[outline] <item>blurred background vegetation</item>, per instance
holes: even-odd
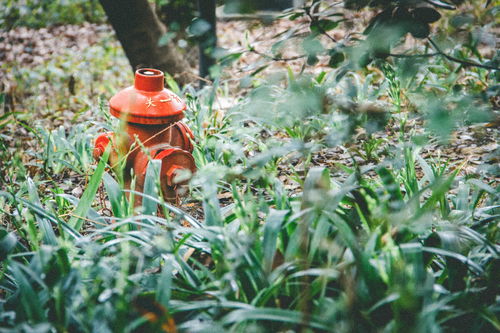
[[[46,0],[4,0],[0,6],[1,11],[0,20],[0,26],[4,29],[11,29],[18,26],[26,26],[34,28],[39,28],[57,24],[80,24],[85,22],[104,23],[105,19],[104,13],[97,0],[92,0],[88,1],[82,0],[58,0],[54,1]]]
[[[2,332],[488,332],[499,331],[499,230],[499,97],[498,4],[490,1],[306,1],[304,5],[281,12],[274,23],[219,21],[219,45],[211,55],[218,61],[211,69],[212,79],[200,90],[195,75],[192,83],[181,87],[168,75],[167,86],[187,101],[186,121],[195,134],[195,159],[199,170],[190,183],[190,194],[176,207],[159,198],[157,165],[152,162],[147,178],[156,185],[142,194],[127,190],[105,162],[95,163],[92,158],[93,140],[99,132],[120,128],[117,122],[109,117],[106,100],[132,81],[130,66],[97,1],[5,1],[0,4],[0,326]],[[194,2],[158,1],[150,3],[169,28],[164,38],[174,40],[179,53],[196,46],[198,26]],[[134,195],[147,198],[143,207],[133,207]]]

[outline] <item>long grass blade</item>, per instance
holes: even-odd
[[[92,204],[98,189],[105,170],[106,164],[109,157],[110,151],[109,145],[101,158],[94,173],[91,178],[84,192],[81,197],[77,206],[74,211],[72,216],[68,222],[68,225],[75,229],[76,231],[80,231],[84,221],[82,218],[88,217],[87,216],[88,211]]]

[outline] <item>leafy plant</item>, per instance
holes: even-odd
[[[382,331],[447,332],[490,332],[500,329],[498,299],[500,190],[491,172],[470,172],[465,161],[437,156],[431,152],[443,148],[455,128],[490,120],[493,113],[489,100],[495,70],[468,66],[441,56],[380,58],[390,50],[364,50],[373,65],[356,68],[349,53],[355,45],[327,44],[323,38],[346,21],[335,8],[315,0],[287,16],[293,19],[305,18],[311,32],[301,36],[295,29],[285,38],[303,38],[303,73],[297,73],[289,66],[281,79],[265,79],[263,66],[258,68],[240,96],[235,97],[232,84],[222,76],[202,90],[177,86],[170,77],[166,83],[187,101],[186,119],[196,138],[194,154],[198,170],[190,184],[190,195],[178,208],[159,198],[158,164],[151,162],[146,174],[144,194],[122,185],[119,168],[110,169],[105,157],[97,163],[91,162],[92,139],[98,130],[121,126],[105,116],[104,98],[88,100],[81,96],[111,93],[127,63],[117,61],[117,68],[104,70],[106,60],[118,56],[114,47],[92,47],[85,59],[97,65],[82,80],[93,83],[92,75],[101,71],[111,84],[84,87],[74,106],[59,92],[40,112],[33,103],[33,91],[44,75],[59,88],[68,79],[57,58],[46,68],[17,70],[18,89],[24,93],[22,112],[8,115],[9,123],[0,129],[1,185],[0,196],[0,327],[5,331],[145,332],[250,331],[378,332]],[[434,24],[447,25],[444,11],[410,6],[402,2],[378,2],[381,11],[358,48],[373,43],[374,34],[410,16],[423,32],[430,17],[444,16]],[[75,121],[70,126],[43,128],[28,116],[49,114],[59,106],[91,109],[90,123]],[[32,147],[20,152],[6,130],[24,128],[33,136]],[[334,69],[312,74],[306,70],[322,58]],[[266,62],[281,57],[279,45],[261,56]],[[238,101],[232,109],[222,110],[216,101],[220,98]],[[472,46],[461,56],[479,57]],[[356,1],[345,4],[362,7],[369,3]],[[418,31],[397,31],[399,38]],[[79,195],[71,189],[78,184],[84,189]],[[244,51],[225,60],[237,61]],[[388,38],[391,48],[400,40]],[[350,156],[351,151],[370,163]],[[141,206],[134,205],[140,195]]]
[[[18,26],[43,27],[48,25],[65,23],[74,24],[82,23],[87,21],[96,22],[103,22],[104,14],[97,0],[86,1],[78,0],[67,1],[59,0],[55,1],[45,0],[30,0],[26,1],[14,0],[5,0],[0,6],[1,15],[0,16],[0,24],[5,28],[10,29]]]

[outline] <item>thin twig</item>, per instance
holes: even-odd
[[[400,54],[388,53],[387,55],[392,57],[401,58],[424,58],[436,56],[441,54],[439,53],[435,53],[417,54]]]
[[[500,68],[469,61],[460,59],[447,54],[442,51],[433,40],[429,37],[428,40],[438,53],[438,55],[442,56],[451,61],[459,63],[465,66],[470,66],[477,67],[490,70],[500,70]]]
[[[175,122],[173,123],[164,129],[155,134],[142,142],[141,141],[142,145],[143,145],[149,141],[160,135],[174,126],[177,122]],[[119,159],[115,164],[110,167],[113,168],[114,168],[126,159],[132,153],[143,146],[139,145],[138,146],[131,150],[126,154]]]
[[[108,226],[108,224],[100,222],[99,222],[95,220],[80,216],[77,215],[72,213],[66,213],[64,214],[58,215],[59,219],[60,218],[68,216],[75,217],[79,219],[81,219],[85,221],[100,225],[104,226]]]
[[[183,72],[175,74],[173,76],[174,79],[182,78],[184,76],[190,76],[202,81],[207,82],[205,83],[211,84],[214,82],[206,78],[203,78],[195,74],[190,71],[183,71]],[[191,82],[189,82],[185,84],[190,84],[193,82],[189,81]]]
[[[328,38],[335,43],[339,42],[335,39],[335,38],[328,34],[328,32],[323,29],[318,22],[317,18],[316,18],[311,14],[310,9],[309,7],[305,7],[305,11],[307,15],[311,21],[311,25],[315,25],[321,34],[325,35]]]
[[[307,56],[305,55],[300,55],[287,58],[272,56],[261,52],[256,50],[254,47],[251,47],[248,51],[256,54],[268,59],[275,61],[291,61],[301,59],[305,57]]]

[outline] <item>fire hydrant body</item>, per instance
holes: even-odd
[[[108,145],[112,145],[109,161],[112,166],[120,163],[121,159],[126,159],[124,169],[124,179],[126,188],[130,188],[132,180],[132,175],[136,177],[135,190],[142,192],[148,165],[151,159],[161,160],[161,168],[160,177],[162,190],[165,200],[172,202],[177,201],[185,180],[180,183],[176,182],[176,177],[181,170],[189,170],[192,174],[197,170],[192,156],[193,146],[191,141],[193,134],[187,126],[179,120],[183,118],[186,104],[175,94],[164,87],[164,75],[161,71],[153,69],[141,69],[135,72],[135,84],[119,92],[110,99],[110,111],[112,115],[123,120],[125,124],[123,133],[104,132],[95,139],[94,156],[98,160]]]

